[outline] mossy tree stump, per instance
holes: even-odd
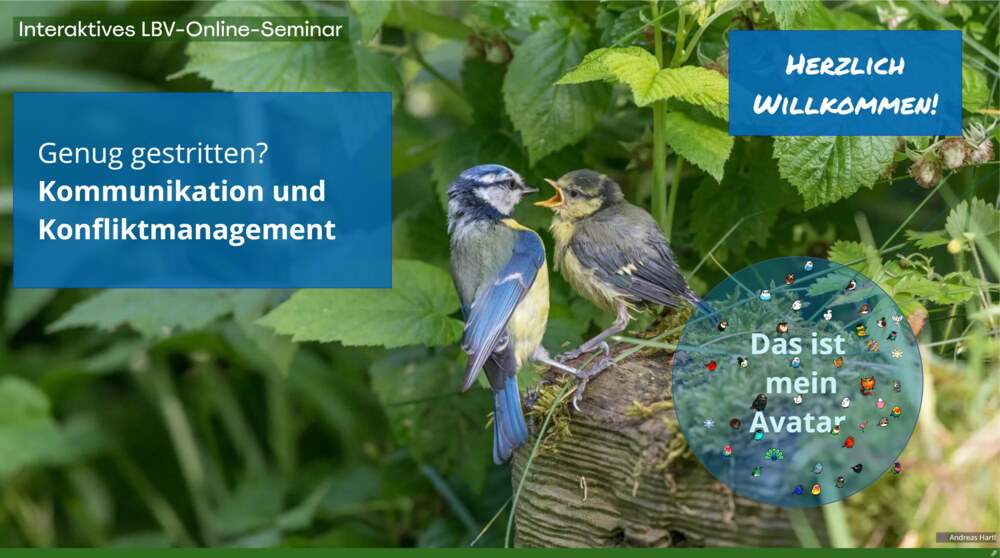
[[[534,459],[516,510],[516,547],[619,547],[786,546],[801,546],[786,510],[747,499],[730,490],[709,473],[692,454],[678,428],[670,392],[670,355],[661,353],[649,356],[634,355],[590,381],[578,414],[567,404],[557,410],[540,454]],[[512,463],[512,479],[516,491],[534,441],[516,451]],[[804,518],[815,527],[823,524],[817,509],[810,509]],[[542,400],[533,413],[538,429],[544,416]],[[551,401],[559,387],[550,385],[545,389]],[[824,544],[828,537],[817,528],[817,535]]]

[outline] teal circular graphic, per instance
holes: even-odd
[[[696,456],[719,480],[739,493],[760,502],[787,507],[806,507],[832,503],[862,490],[883,475],[901,472],[898,460],[916,425],[922,394],[922,366],[917,343],[905,317],[893,300],[871,279],[848,267],[818,258],[788,257],[765,261],[740,270],[713,289],[704,300],[714,314],[696,311],[685,327],[675,353],[672,386],[676,414],[683,433]]]

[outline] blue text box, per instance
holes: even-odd
[[[729,35],[730,135],[781,135],[961,135],[961,31],[731,31]]]
[[[25,288],[385,288],[391,287],[391,93],[14,93],[14,287]],[[306,201],[276,201],[286,186],[305,186]]]

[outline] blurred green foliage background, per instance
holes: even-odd
[[[699,293],[750,262],[785,255],[827,256],[873,276],[902,306],[924,345],[925,395],[918,429],[901,459],[904,469],[825,513],[836,543],[857,546],[929,546],[936,531],[995,531],[1000,521],[1000,383],[997,334],[1000,215],[997,210],[998,6],[995,2],[936,2],[286,2],[0,2],[0,279],[0,546],[423,546],[502,545],[511,482],[509,469],[491,464],[488,391],[459,392],[458,307],[446,273],[448,252],[441,193],[459,170],[491,161],[518,169],[533,183],[586,166],[615,176],[633,202],[652,208],[666,226],[681,266]],[[389,90],[395,93],[393,164],[395,292],[15,290],[11,288],[11,93],[17,91],[203,91]],[[727,69],[727,29],[963,29],[965,139],[927,138],[729,138],[720,101]],[[205,15],[350,15],[352,44],[13,42],[9,20],[15,15]],[[644,99],[625,83],[554,84],[599,46],[648,51],[663,69],[691,68],[703,97]],[[573,343],[610,320],[553,276],[549,350]],[[541,231],[547,227],[546,211],[528,206],[519,209],[518,220]],[[859,149],[871,154],[834,173],[835,163]],[[390,296],[401,309],[393,318],[377,307]],[[348,312],[364,326],[358,331],[343,325]]]

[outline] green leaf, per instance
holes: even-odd
[[[980,109],[986,108],[990,98],[990,89],[987,79],[984,74],[967,62],[963,62],[962,69],[962,107],[967,111],[974,112]]]
[[[945,230],[921,231],[907,230],[906,235],[908,241],[913,242],[917,248],[922,249],[931,248],[947,244],[952,239]]]
[[[478,18],[482,23],[497,29],[515,29],[533,32],[549,21],[555,21],[572,16],[572,11],[565,2],[540,2],[536,0],[481,0],[470,4],[469,14]]]
[[[794,28],[795,21],[798,16],[809,11],[814,3],[812,0],[767,0],[761,3],[765,10],[771,13],[781,29],[787,29]]]
[[[879,177],[891,163],[896,144],[896,137],[870,136],[784,136],[775,138],[773,154],[778,160],[780,175],[794,185],[802,196],[807,209],[849,197],[862,187],[871,188]]]
[[[304,91],[334,92],[385,91],[393,93],[394,103],[403,86],[399,74],[390,58],[357,45],[339,42],[258,42],[191,42],[187,49],[189,60],[187,67],[173,77],[194,73],[208,79],[218,89],[237,91],[295,92]],[[279,2],[219,2],[207,11],[205,16],[226,17],[309,17],[310,13],[298,4]]]
[[[408,1],[399,3],[402,11],[401,16],[398,10],[393,9],[387,14],[384,24],[415,31],[433,34],[445,39],[464,41],[474,34],[473,30],[458,19],[454,17],[434,13],[425,9],[426,3],[422,6]]]
[[[610,91],[606,85],[588,84],[577,87],[551,87],[566,71],[581,61],[587,49],[588,30],[580,21],[574,21],[568,28],[550,23],[528,37],[516,50],[504,80],[503,91],[507,111],[516,130],[520,132],[531,163],[536,162],[546,155],[577,142],[590,132],[607,107]]]
[[[57,289],[19,289],[9,288],[4,306],[5,310],[3,325],[5,331],[12,333],[17,332],[24,324],[37,315],[40,310],[56,295]]]
[[[294,341],[340,342],[345,345],[399,347],[407,345],[448,345],[460,339],[463,323],[448,316],[459,310],[459,302],[448,273],[440,268],[418,261],[393,260],[393,289],[307,289],[298,291],[287,301],[256,322],[271,328],[281,334],[293,336]]]
[[[50,415],[50,405],[47,396],[31,383],[21,378],[10,376],[0,377],[0,453],[3,457],[0,461],[0,479],[5,479],[26,468],[58,463],[63,455],[63,447],[66,441],[61,431]]]
[[[274,366],[279,373],[287,375],[290,370],[292,362],[299,347],[287,336],[278,335],[272,330],[256,323],[258,319],[286,298],[284,292],[266,289],[235,289],[227,292],[233,307],[233,316],[238,326],[247,339],[251,341],[261,357]]]
[[[875,247],[857,242],[840,240],[834,243],[829,252],[829,260],[851,267],[867,277],[878,280],[883,274],[883,263]]]
[[[646,106],[656,101],[675,98],[682,101],[703,106],[716,117],[727,118],[728,108],[728,80],[717,72],[696,66],[687,66],[671,69],[661,69],[654,55],[642,48],[633,46],[613,49],[598,49],[588,54],[578,67],[561,78],[556,85],[583,83],[600,80],[624,84],[629,87],[638,106]]]
[[[360,43],[366,44],[372,40],[380,28],[389,12],[394,7],[394,2],[390,1],[370,0],[351,0],[349,2],[351,9],[358,17],[360,21],[361,31]]]
[[[233,307],[230,297],[225,290],[213,289],[110,289],[101,292],[77,304],[48,327],[49,332],[75,327],[88,326],[106,330],[111,330],[127,324],[147,337],[168,336],[173,328],[194,329],[202,328],[214,320],[230,313]]]
[[[671,112],[666,115],[664,131],[666,141],[675,152],[707,172],[718,182],[721,182],[725,164],[733,147],[733,139],[727,131],[715,126],[697,121],[685,113],[679,112]]]
[[[991,238],[996,237],[1000,231],[1000,211],[983,200],[977,197],[970,200],[963,200],[953,208],[946,219],[945,228],[952,238],[963,240],[970,234],[974,238],[980,237]]]
[[[506,66],[499,64],[494,64],[482,58],[470,58],[465,60],[461,73],[462,86],[466,99],[472,108],[474,122],[486,129],[498,129],[503,127],[505,114],[502,93],[503,82],[506,74]]]
[[[488,428],[488,415],[492,409],[492,397],[487,389],[473,389],[463,394],[458,390],[462,372],[461,365],[456,355],[434,355],[423,349],[412,348],[395,352],[388,358],[373,365],[371,369],[372,388],[382,403],[396,438],[407,447],[418,462],[430,464],[445,474],[457,476],[467,481],[476,490],[482,485],[487,469],[491,464],[492,428]]]

